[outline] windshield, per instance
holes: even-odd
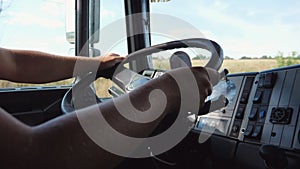
[[[165,2],[158,2],[150,3],[151,20],[150,18],[151,45],[157,44],[180,39],[193,38],[208,38],[220,44],[224,51],[224,58],[223,67],[229,69],[230,73],[251,72],[255,72],[285,66],[292,65],[300,63],[300,49],[298,43],[300,36],[300,23],[299,12],[300,2],[296,0],[255,1],[221,0],[192,0],[186,1],[174,0],[170,0]],[[66,0],[3,0],[1,4],[0,25],[1,23],[0,36],[0,46],[10,48],[37,50],[57,54],[74,56],[74,44],[69,43],[66,39],[66,19]],[[113,52],[123,55],[128,55],[126,28],[124,17],[124,1],[119,2],[111,1],[101,1],[100,11],[101,15],[99,19],[100,26],[99,41],[92,46],[99,54],[103,54]],[[187,52],[191,59],[193,66],[202,66],[206,64],[210,56],[210,52],[205,50],[193,49],[181,49]],[[170,56],[176,51],[169,51],[153,54],[153,64],[154,68],[163,69],[169,69],[168,64]],[[0,87],[16,87],[23,86],[26,84],[16,84],[2,80]],[[60,83],[70,85],[71,81]]]
[[[166,19],[165,22],[152,22],[151,29],[155,29],[155,27],[168,25],[169,32],[176,32],[171,36],[175,35],[181,38],[195,38],[195,34],[191,30],[191,26],[199,32],[196,36],[202,38],[208,38],[215,41],[220,44],[224,51],[225,60],[222,66],[229,69],[231,73],[258,71],[285,66],[291,65],[299,63],[300,55],[299,41],[300,37],[300,19],[299,15],[300,1],[296,0],[288,0],[284,1],[278,0],[272,1],[268,0],[264,1],[255,0],[251,1],[225,0],[191,0],[187,1],[172,0],[162,3],[151,3],[151,12],[165,15],[173,17],[174,22]],[[152,45],[168,41],[169,40],[174,40],[174,38],[160,34],[151,34]],[[192,62],[194,66],[204,64],[202,53],[191,56]],[[186,25],[178,25],[178,22],[180,22]]]

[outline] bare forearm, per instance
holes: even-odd
[[[63,116],[60,117],[36,127],[30,127],[20,122],[4,111],[0,108],[0,119],[1,117],[0,130],[1,137],[0,144],[0,168],[21,169],[19,168],[44,169],[61,168],[80,169],[85,168],[89,169],[106,168],[113,168],[121,158],[104,150],[93,142],[86,134],[79,122],[75,113]],[[89,116],[89,112],[81,112],[86,114]]]
[[[118,132],[130,137],[141,138],[146,137],[150,134],[161,119],[168,113],[176,109],[168,104],[159,117],[148,123],[135,123],[124,118],[120,113],[115,104],[125,103],[127,96],[123,96],[112,101],[90,107],[79,110],[75,113],[69,114],[53,120],[34,128],[34,134],[37,141],[36,144],[38,148],[36,156],[44,158],[35,161],[40,161],[40,167],[46,164],[46,166],[66,168],[112,168],[122,159],[121,157],[105,150],[101,145],[96,144],[101,139],[102,144],[108,145],[117,141],[119,141],[112,133],[106,130],[108,125]],[[147,97],[151,90],[158,87],[158,85],[152,85],[145,86],[131,93],[130,96],[134,105],[142,111],[149,109],[149,103],[143,99],[136,99]],[[128,153],[134,151],[134,148],[131,142],[123,142],[120,146]],[[88,131],[88,127],[94,128],[91,132],[99,133],[95,137]],[[145,119],[152,117],[155,112],[149,112],[149,114],[145,114]],[[152,107],[159,107],[160,102],[156,102]],[[176,99],[172,93],[168,98]],[[56,163],[47,164],[53,161],[58,162]],[[100,112],[103,117],[101,120]],[[123,106],[123,110],[127,109]],[[103,119],[107,124],[103,123]],[[63,158],[68,157],[67,160]],[[89,125],[89,127],[83,125]],[[174,103],[173,101],[169,103]]]
[[[76,57],[60,56],[36,51],[18,50],[8,50],[9,56],[6,56],[12,58],[15,65],[12,73],[6,79],[16,82],[31,83],[44,83],[56,81],[70,78],[79,74],[83,74],[88,72],[97,70],[100,62],[99,62],[94,59],[82,57]]]
[[[0,108],[0,117],[1,121],[0,126],[0,133],[1,137],[0,142],[0,168],[10,168],[12,169],[25,167],[26,168],[31,168],[27,166],[27,161],[29,161],[28,151],[29,152],[31,152],[29,145],[31,145],[33,140],[32,133],[32,131],[30,127],[25,125],[17,120],[13,117]]]
[[[121,158],[120,157],[106,151],[95,143],[85,132],[80,124],[76,114],[72,113],[68,115],[66,115],[48,122],[42,125],[32,128],[36,139],[36,145],[32,146],[36,150],[34,155],[35,159],[32,163],[30,168],[52,168],[79,169],[83,168],[90,169],[105,168],[109,169],[114,167]],[[90,108],[89,112],[84,112],[80,111],[79,113],[87,113],[86,116],[90,116],[92,111]],[[107,136],[102,135],[103,139]]]

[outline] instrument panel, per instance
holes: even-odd
[[[237,93],[232,103],[228,105],[225,109],[212,112],[208,114],[199,117],[194,129],[197,132],[207,132],[216,135],[224,136],[242,142],[258,144],[269,144],[278,146],[285,149],[294,150],[300,150],[300,142],[299,138],[300,126],[299,108],[300,102],[300,66],[295,66],[293,67],[289,67],[256,73],[234,74],[228,75],[228,79],[234,82],[237,89]]]

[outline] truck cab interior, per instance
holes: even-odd
[[[6,47],[39,50],[51,53],[58,53],[76,56],[92,57],[111,52],[117,52],[128,56],[128,60],[124,66],[125,74],[121,74],[111,81],[102,79],[97,80],[86,77],[80,77],[56,83],[37,85],[12,83],[8,81],[1,81],[0,95],[1,107],[21,121],[32,126],[40,124],[74,110],[70,89],[79,88],[81,93],[78,97],[87,98],[96,94],[98,104],[132,90],[163,74],[169,70],[184,66],[206,66],[225,73],[224,77],[218,85],[213,88],[213,94],[217,95],[217,102],[221,95],[226,97],[226,104],[216,108],[211,108],[194,119],[195,123],[186,136],[170,149],[154,156],[150,150],[147,158],[125,158],[116,168],[138,168],[175,169],[179,168],[192,169],[204,168],[208,169],[229,168],[262,169],[295,169],[300,167],[300,118],[299,114],[300,98],[300,66],[298,61],[297,52],[293,52],[294,58],[286,58],[278,56],[274,58],[255,59],[247,58],[247,52],[241,58],[252,61],[245,63],[255,67],[251,70],[232,70],[227,61],[237,60],[226,53],[240,48],[252,50],[251,45],[246,43],[240,44],[233,40],[228,44],[213,34],[214,30],[207,30],[205,23],[209,21],[216,27],[223,30],[224,35],[237,25],[245,26],[246,22],[238,22],[236,18],[228,18],[209,8],[208,1],[184,1],[192,4],[173,7],[179,0],[167,0],[163,1],[145,0],[104,1],[98,0],[66,0],[32,1],[34,5],[44,5],[41,7],[31,6],[29,1],[14,1],[1,1],[0,30],[0,45]],[[291,59],[292,64],[276,66],[271,68],[260,68],[254,66],[263,61],[267,66],[272,64],[275,60],[283,62],[287,59]],[[258,35],[252,39],[257,40],[257,49],[262,48],[268,49],[273,44],[268,44],[262,47],[261,39]],[[214,4],[220,10],[225,10],[229,6],[216,0]],[[280,34],[277,39],[283,47],[288,46]],[[296,43],[299,38],[298,31],[294,30],[294,37],[291,41]],[[245,35],[237,29],[235,33],[242,39],[250,35]],[[250,1],[247,5],[235,10],[253,8]],[[249,32],[256,31],[256,27],[246,25]],[[222,20],[215,21],[205,17],[210,15]],[[294,22],[299,21],[298,17],[287,17]],[[222,25],[226,20],[236,24],[230,25]],[[193,23],[197,21],[204,24],[201,28]],[[283,6],[296,7],[300,4],[296,3]],[[90,85],[92,90],[80,90]],[[201,4],[201,8],[187,8]],[[248,15],[253,15],[262,11],[256,11]],[[291,33],[293,28],[286,28]],[[271,2],[267,3],[284,3],[275,1]],[[258,57],[266,54],[261,52]],[[299,52],[299,47],[293,49]],[[261,12],[268,12],[268,8]],[[239,68],[247,65],[238,65]],[[211,104],[214,100],[211,95]]]

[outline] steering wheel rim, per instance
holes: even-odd
[[[223,62],[223,51],[220,45],[214,41],[208,39],[198,38],[191,38],[193,39],[188,39],[172,41],[156,45],[139,50],[128,55],[126,59],[116,67],[114,75],[112,78],[112,81],[124,90],[132,77],[140,74],[135,72],[124,67],[123,65],[141,56],[145,56],[167,50],[175,49],[180,48],[188,48],[193,47],[205,49],[211,52],[212,56],[208,62],[205,66],[216,70],[219,70]],[[98,78],[96,73],[89,73],[71,87],[71,89],[67,91],[62,100],[61,109],[64,114],[70,113],[78,109],[86,107],[101,102],[95,93],[91,97],[91,91],[93,91],[91,87],[87,87]],[[79,102],[77,100],[75,105],[73,104],[74,96],[76,100],[79,97],[86,97],[86,95],[92,98],[81,98]],[[89,92],[84,96],[83,91]]]
[[[80,80],[69,89],[65,94],[62,100],[61,105],[61,109],[64,114],[70,113],[76,111],[74,110],[79,109],[93,105],[101,102],[101,101],[96,95],[90,84],[97,79],[95,73],[88,73]],[[75,101],[74,99],[81,99]],[[74,101],[77,104],[73,104]],[[75,96],[75,97],[72,96],[76,95]]]
[[[211,58],[205,66],[216,70],[219,70],[222,65],[223,61],[223,51],[220,45],[214,41],[208,39],[200,38],[190,38],[192,39],[187,39],[172,41],[164,43],[141,49],[132,53],[128,55],[128,58],[123,62],[127,63],[137,57],[139,57],[156,53],[166,50],[168,50],[180,48],[188,48],[192,47],[205,49],[211,52],[212,54]]]

